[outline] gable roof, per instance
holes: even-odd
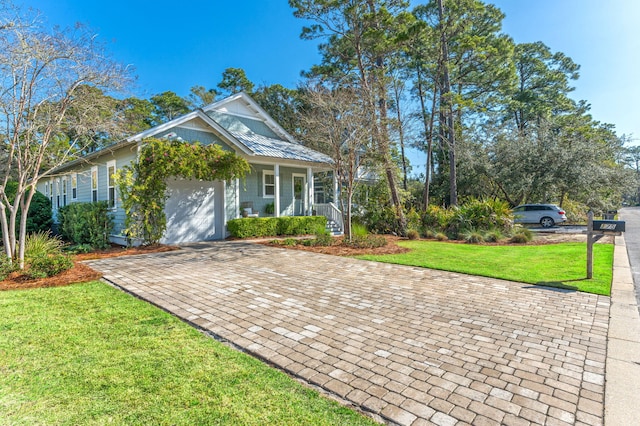
[[[300,144],[246,93],[241,92],[183,115],[167,122],[138,133],[102,149],[65,164],[58,169],[62,169],[82,163],[130,145],[134,145],[143,140],[166,132],[194,120],[200,119],[212,130],[233,148],[248,157],[258,157],[325,164],[332,164],[332,159],[328,156]]]
[[[201,109],[206,112],[216,111],[238,116],[245,116],[254,119],[260,119],[278,135],[285,140],[294,143],[298,143],[292,135],[291,135],[283,128],[252,98],[244,92],[240,92],[226,98],[208,105]]]

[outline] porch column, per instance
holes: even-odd
[[[235,200],[235,217],[236,219],[240,217],[240,191],[239,180],[237,177],[235,180],[234,194]]]
[[[334,171],[332,175],[333,177],[333,201],[336,206],[340,206],[339,199],[339,193],[338,180],[335,171]]]
[[[279,168],[279,164],[274,164],[274,182],[275,186],[274,191],[274,213],[275,217],[280,217],[280,183]]]
[[[313,171],[311,167],[307,167],[307,198],[308,202],[307,207],[307,215],[310,216],[313,214],[313,206],[315,202],[314,197],[314,184]]]

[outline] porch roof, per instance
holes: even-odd
[[[329,156],[306,147],[302,145],[268,137],[251,132],[240,132],[230,131],[229,133],[236,139],[246,146],[254,155],[291,160],[329,164],[333,162]]]

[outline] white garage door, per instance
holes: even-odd
[[[169,198],[166,200],[165,212],[167,220],[167,227],[164,238],[160,241],[165,244],[172,244],[220,239],[224,239],[224,182],[205,182],[194,180],[170,179],[167,184]]]

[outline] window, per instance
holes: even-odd
[[[115,183],[116,161],[108,161],[107,164],[107,175],[108,197],[108,208],[115,208]]]
[[[94,166],[94,167],[91,168],[91,185],[92,201],[94,202],[98,201],[98,168]]]
[[[62,181],[62,205],[65,206],[67,205],[67,178],[65,177],[63,177],[61,183]]]
[[[56,199],[56,207],[58,210],[61,206],[61,183],[59,178],[58,177],[55,181]]]
[[[275,177],[273,171],[263,170],[263,198],[273,198],[275,195]]]
[[[52,208],[53,206],[53,180],[50,180],[47,184],[49,189],[48,194],[49,192],[49,198]]]
[[[71,176],[71,196],[72,200],[77,200],[77,173],[73,173]]]

